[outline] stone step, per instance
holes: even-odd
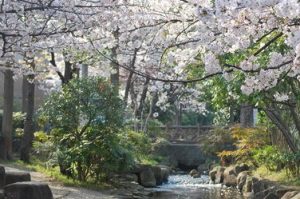
[[[8,171],[6,172],[5,173],[5,185],[13,184],[14,183],[18,182],[31,181],[31,178],[30,173],[26,172],[22,172]]]
[[[48,185],[49,184],[37,182],[19,182],[11,184],[10,184],[4,187],[4,193],[5,199],[53,199],[53,195]]]

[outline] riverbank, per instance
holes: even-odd
[[[26,172],[30,173],[31,177],[31,181],[36,182],[42,182],[48,184],[53,194],[54,199],[141,199],[145,198],[147,199],[150,192],[146,190],[141,186],[137,183],[124,178],[118,178],[118,183],[112,184],[103,183],[100,187],[100,185],[91,186],[91,184],[80,184],[75,181],[72,183],[67,183],[73,180],[64,181],[66,180],[60,181],[52,175],[50,171],[44,173],[39,171],[34,170],[32,166],[25,165],[17,162],[2,162],[1,165],[3,165],[7,171],[22,172]]]
[[[288,186],[299,186],[300,188],[300,178],[292,175],[288,175],[287,171],[283,170],[279,171],[270,171],[264,166],[262,166],[253,171],[253,174],[254,176],[270,180],[271,181],[278,182],[276,183]]]
[[[238,165],[232,165],[227,167],[217,166],[212,169],[209,173],[210,179],[213,183],[222,184],[226,186],[235,188],[241,192],[246,198],[253,199],[296,199],[300,198],[300,187],[294,185],[298,185],[298,181],[299,179],[295,176],[291,176],[287,173],[282,171],[276,173],[270,171],[263,167],[252,169],[245,164]],[[295,194],[298,196],[294,198]],[[293,196],[290,196],[291,192]]]
[[[16,162],[14,165],[10,164],[4,164],[5,168],[9,171],[29,172],[31,176],[32,181],[37,182],[44,182],[48,184],[53,193],[54,199],[126,199],[157,199],[176,198],[180,199],[191,198],[191,199],[195,198],[218,199],[222,198],[229,199],[240,199],[242,198],[239,192],[235,189],[223,187],[220,185],[209,184],[209,177],[205,175],[198,178],[194,178],[187,174],[183,174],[171,175],[168,182],[154,188],[145,188],[133,181],[120,177],[117,178],[118,182],[118,186],[108,186],[97,189],[91,189],[78,186],[68,186],[43,173],[24,168],[23,165],[18,165]]]

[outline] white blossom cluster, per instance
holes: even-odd
[[[207,76],[222,73],[226,80],[230,81],[235,77],[229,73],[227,66],[222,66],[218,58],[225,53],[246,49],[261,38],[271,31],[281,32],[286,44],[291,48],[290,52],[284,55],[276,53],[272,54],[267,67],[260,67],[254,55],[243,60],[233,71],[241,70],[245,75],[245,81],[241,89],[247,95],[257,91],[267,90],[277,85],[279,79],[284,74],[298,78],[300,73],[300,22],[299,18],[300,4],[297,0],[217,0],[213,1],[207,0],[200,1],[196,0],[113,0],[99,0],[91,1],[69,0],[30,0],[24,1],[6,0],[0,10],[0,63],[3,67],[10,63],[14,63],[15,72],[21,75],[31,70],[24,63],[24,57],[34,57],[35,63],[39,71],[49,71],[47,75],[36,75],[42,80],[62,69],[53,66],[50,62],[49,52],[55,52],[58,65],[63,61],[60,57],[63,53],[68,52],[64,58],[74,63],[79,62],[94,67],[90,74],[108,76],[116,71],[111,68],[112,61],[143,74],[147,74],[156,79],[175,80],[183,80],[188,79],[187,66],[192,64],[199,63],[198,57],[200,53]],[[166,84],[151,82],[150,89],[159,92],[158,106],[164,107],[168,98],[164,92]],[[196,100],[188,102],[189,107],[198,107]],[[135,89],[142,91],[143,85],[136,85]],[[130,72],[124,69],[122,72],[126,77]],[[83,52],[89,56],[77,56]],[[113,56],[113,49],[118,57]],[[199,105],[200,109],[204,105]]]

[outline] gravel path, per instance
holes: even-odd
[[[59,183],[52,180],[48,177],[41,173],[25,170],[18,169],[6,166],[5,167],[6,171],[23,171],[30,172],[32,181],[43,182],[48,183],[52,191],[53,195],[55,199],[116,199],[121,198],[116,195],[109,193],[111,191],[95,191],[83,188],[75,187],[68,187],[64,186]]]

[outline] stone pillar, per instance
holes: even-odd
[[[254,122],[253,109],[253,105],[247,104],[243,104],[241,105],[240,114],[240,124],[242,128],[249,128],[254,127]]]

